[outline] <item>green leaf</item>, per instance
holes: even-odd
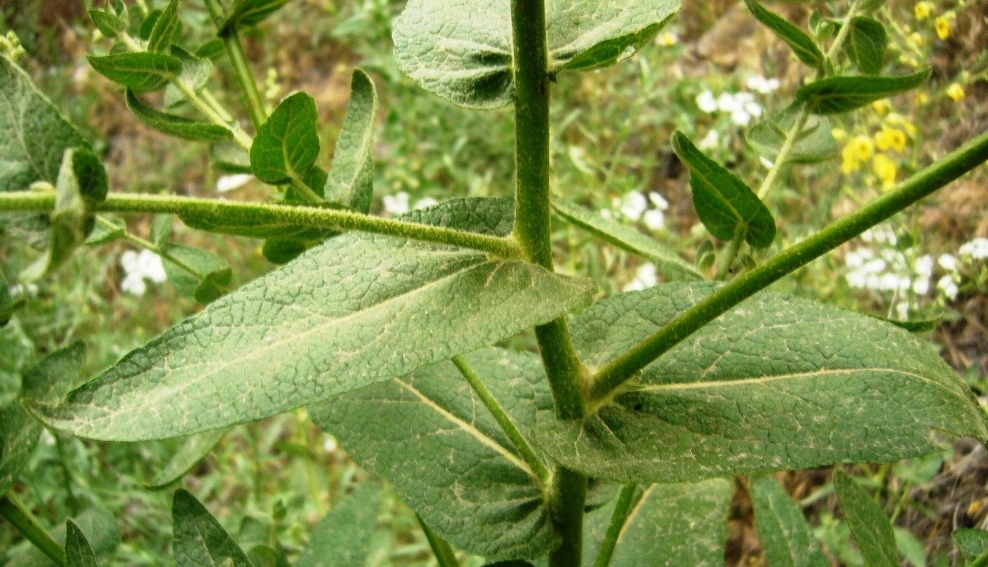
[[[71,430],[84,437],[137,440],[182,436],[269,416],[411,372],[416,368],[488,345],[588,304],[596,290],[591,281],[554,274],[530,263],[497,258],[456,247],[373,234],[348,233],[332,239],[297,259],[215,302],[196,315],[128,355],[90,383],[74,391],[64,405],[36,407],[43,419],[57,429]],[[404,216],[404,220],[500,235],[510,234],[513,207],[507,200],[454,200]]]
[[[160,251],[165,251],[169,248],[172,234],[172,215],[168,214],[161,214],[153,216],[149,236],[149,241]]]
[[[94,24],[106,38],[114,38],[120,33],[127,30],[127,21],[110,12],[109,10],[90,9],[88,12]]]
[[[181,61],[182,69],[176,80],[184,85],[189,89],[197,93],[205,87],[211,77],[213,70],[213,65],[210,59],[191,54],[177,45],[172,45],[170,49],[172,55]],[[173,84],[168,84],[165,89],[164,108],[173,108],[187,102],[185,95]]]
[[[1,269],[0,271],[0,328],[2,328],[8,323],[14,312],[22,307],[26,304],[26,300],[21,293],[15,297],[11,294],[8,282]],[[6,404],[0,403],[0,407]]]
[[[549,552],[560,540],[553,530],[543,498],[544,488],[453,364],[448,361],[418,369],[409,375],[335,397],[308,407],[308,414],[319,427],[334,435],[355,462],[390,481],[403,501],[420,515],[428,526],[452,544],[491,559],[534,558]],[[553,402],[537,355],[490,348],[464,356],[524,436],[533,424],[536,410],[552,411]]]
[[[728,536],[727,523],[733,487],[731,480],[714,479],[694,484],[655,484],[638,491],[622,530],[610,563],[610,567],[632,567],[655,564],[656,558],[662,558],[661,564],[672,567],[720,566],[724,564],[724,547]],[[593,560],[611,522],[614,504],[610,504],[586,515],[584,534],[584,560]]]
[[[219,34],[221,37],[227,35],[240,26],[248,26],[258,24],[280,8],[287,4],[290,0],[234,0],[231,12],[228,18],[221,27]]]
[[[139,38],[145,41],[149,40],[152,32],[157,22],[163,11],[162,9],[154,9],[149,11],[146,17],[142,20],[138,34]]]
[[[86,348],[84,343],[76,342],[69,346],[51,353],[39,362],[24,372],[21,393],[22,398],[34,401],[56,403],[62,400],[72,388],[86,357]]]
[[[178,449],[150,483],[145,485],[146,488],[155,489],[167,487],[182,478],[207,456],[229,430],[229,428],[224,428],[193,435],[186,438]]]
[[[220,142],[210,146],[210,160],[213,167],[220,172],[235,174],[241,173],[252,174],[249,155],[240,146],[233,142]]]
[[[252,567],[245,554],[229,534],[199,501],[190,493],[183,489],[179,489],[174,493],[172,514],[173,520],[173,554],[176,565],[192,567]]]
[[[512,61],[512,37],[509,0],[411,0],[394,24],[395,52],[400,68],[427,90],[459,105],[476,108],[495,108],[511,103],[513,94]],[[549,72],[554,74],[564,69],[586,70],[611,65],[631,54],[654,37],[680,8],[679,0],[629,0],[622,2],[595,0],[547,0],[546,5],[547,37],[549,52]]]
[[[887,40],[887,33],[884,26],[873,18],[858,16],[851,19],[847,38],[844,47],[845,52],[862,73],[870,75],[879,75],[884,65]]]
[[[295,259],[307,250],[307,247],[303,241],[276,239],[272,238],[265,241],[262,250],[262,255],[269,261],[277,265],[282,265],[290,262]]]
[[[207,122],[198,121],[159,111],[145,104],[139,100],[133,90],[127,88],[125,98],[128,109],[144,124],[150,128],[172,136],[187,140],[207,142],[215,142],[233,139],[232,131],[226,127]]]
[[[147,50],[151,52],[167,52],[176,35],[180,32],[181,24],[178,15],[178,0],[170,0],[155,22],[148,39]]]
[[[6,494],[13,486],[28,463],[33,454],[42,430],[41,426],[17,403],[13,403],[0,410],[0,495]]]
[[[101,56],[87,56],[89,63],[96,71],[112,81],[130,88],[137,92],[154,91],[162,88],[182,71],[182,64],[179,59],[169,54],[153,52],[127,52]]]
[[[81,529],[71,519],[66,522],[66,529],[65,554],[67,567],[97,567],[96,557],[90,545]]]
[[[893,532],[895,539],[897,549],[913,567],[926,567],[927,565],[924,544],[914,535],[908,529],[897,527],[893,527]]]
[[[831,123],[827,118],[819,116],[810,116],[801,132],[797,137],[787,159],[787,163],[811,164],[833,159],[839,155],[839,147],[831,132]],[[774,162],[785,142],[788,132],[792,129],[799,110],[799,106],[790,106],[785,110],[756,124],[745,133],[746,140],[760,155]]]
[[[308,543],[299,556],[294,567],[363,567],[370,550],[371,538],[376,526],[381,506],[381,488],[374,484],[364,484],[336,505],[319,523],[312,532]]]
[[[973,561],[982,555],[988,552],[988,531],[971,528],[955,530],[951,535],[954,542],[964,555],[967,561]]]
[[[680,258],[676,252],[656,242],[639,231],[614,220],[605,218],[582,207],[570,204],[560,199],[553,199],[553,211],[566,221],[619,248],[648,260],[656,264],[664,276],[671,280],[683,280],[690,281],[703,279],[701,275],[691,264]]]
[[[842,512],[858,547],[868,564],[873,567],[898,567],[899,561],[892,526],[882,510],[872,499],[851,477],[836,469],[833,474],[834,489]]]
[[[124,221],[116,217],[103,216],[99,216],[96,220],[93,230],[85,240],[85,244],[91,246],[96,246],[110,243],[124,236],[127,232],[127,227]]]
[[[776,232],[775,221],[770,212],[756,195],[744,182],[702,153],[680,132],[675,132],[672,140],[674,152],[690,170],[690,185],[692,190],[694,206],[701,221],[714,236],[724,241],[730,241],[738,231],[743,231],[745,240],[753,247],[764,248],[772,243]]]
[[[337,203],[357,212],[369,213],[373,191],[373,162],[372,157],[374,124],[377,108],[377,95],[372,81],[363,71],[356,69],[353,74],[351,82],[351,94],[346,114],[337,142],[332,165],[324,190],[325,197],[328,202]]]
[[[108,558],[120,544],[121,535],[114,516],[105,510],[93,507],[86,510],[71,520],[79,529],[97,558],[102,558],[109,564]],[[56,567],[55,563],[34,546],[28,546],[10,554],[10,565],[16,565],[20,567]],[[62,524],[51,529],[49,533],[55,541],[62,545],[67,541],[67,524]]]
[[[843,113],[863,107],[874,102],[912,89],[926,82],[931,74],[930,68],[911,75],[897,76],[844,76],[821,79],[805,85],[796,92],[797,101],[805,103],[807,110],[815,114],[832,114]]]
[[[0,370],[0,410],[2,410],[18,399],[20,393],[21,383],[20,377],[16,374],[2,370]]]
[[[283,100],[258,131],[250,151],[250,162],[254,175],[263,182],[274,184],[285,183],[292,179],[303,180],[318,156],[320,147],[317,129],[318,115],[314,100],[306,93],[298,92]]]
[[[745,0],[746,5],[754,17],[771,30],[790,47],[796,56],[805,64],[815,69],[822,69],[825,59],[824,55],[815,42],[807,34],[784,18],[763,7],[754,0]]]
[[[222,39],[218,38],[214,38],[206,42],[196,49],[195,54],[196,57],[211,61],[215,60],[222,56],[225,52],[225,47]]]
[[[226,292],[232,279],[232,270],[226,260],[210,252],[200,249],[174,244],[168,248],[168,255],[161,258],[168,279],[179,293],[184,296],[206,304]],[[185,267],[190,268],[199,275],[191,273]]]
[[[795,504],[790,496],[771,475],[763,475],[750,479],[750,493],[759,537],[768,565],[772,567],[829,567],[829,562],[823,554],[801,509]]]
[[[55,183],[67,148],[88,147],[88,143],[74,126],[66,120],[56,106],[36,88],[26,73],[5,57],[0,57],[0,163],[0,192],[23,191],[36,181]],[[34,244],[41,244],[47,239],[48,215],[0,213],[0,232],[22,237]]]
[[[107,197],[108,181],[106,172],[98,158],[90,150],[84,148],[66,149],[56,184],[56,202],[50,217],[49,245],[44,254],[22,272],[19,277],[25,281],[35,281],[52,273],[68,260],[76,248],[82,245],[94,226],[96,220],[90,211]]]
[[[639,378],[583,422],[559,422],[546,416],[536,439],[561,463],[594,477],[629,483],[697,481],[706,478],[815,467],[835,463],[888,462],[937,451],[932,433],[987,438],[988,427],[968,388],[943,361],[928,342],[876,319],[805,300],[764,292],[748,300],[683,341],[645,369]],[[593,369],[615,358],[717,289],[713,284],[663,284],[644,291],[617,295],[596,304],[572,321],[573,340],[582,361]]]

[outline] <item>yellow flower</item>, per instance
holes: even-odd
[[[917,128],[910,122],[901,115],[897,113],[890,113],[885,120],[888,125],[900,127],[911,137],[915,137],[917,133]]]
[[[946,40],[950,35],[951,29],[951,25],[949,20],[945,16],[941,16],[936,18],[935,22],[935,26],[936,32],[938,36],[941,40]]]
[[[897,174],[897,166],[893,161],[883,154],[879,154],[874,156],[872,163],[872,168],[874,172],[882,182],[882,189],[885,191],[891,190],[895,185]]]
[[[832,135],[836,141],[841,142],[847,139],[848,133],[843,129],[838,127],[834,127],[831,132]]]
[[[859,169],[862,163],[866,161],[872,157],[874,150],[874,144],[869,136],[859,135],[850,140],[846,146],[842,149],[842,171],[845,173],[850,173]]]
[[[960,84],[956,83],[952,83],[946,91],[946,94],[955,101],[961,101],[965,96],[965,92],[963,88]]]
[[[925,104],[929,102],[929,95],[925,92],[920,92],[916,94],[916,102],[921,105]]]
[[[923,20],[930,16],[929,15],[934,7],[932,2],[925,1],[921,1],[916,3],[914,7],[914,13],[916,20]]]
[[[915,47],[922,47],[925,42],[923,36],[916,32],[913,32],[906,38],[909,44]]]
[[[678,41],[678,37],[674,34],[667,32],[665,32],[659,36],[657,40],[658,44],[664,47],[669,47],[675,45]]]
[[[891,149],[897,152],[902,152],[905,148],[907,141],[906,135],[902,130],[883,125],[881,131],[875,133],[874,138],[876,147],[881,151],[887,151]]]
[[[875,112],[880,116],[884,117],[891,109],[890,105],[887,99],[882,99],[872,103],[872,107]]]

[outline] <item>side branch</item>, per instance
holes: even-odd
[[[98,212],[194,215],[199,220],[237,224],[288,224],[346,231],[350,230],[395,236],[470,248],[506,258],[521,258],[521,252],[517,244],[511,239],[428,225],[371,216],[347,211],[315,207],[239,202],[165,195],[111,193],[97,209]],[[0,211],[51,211],[55,203],[55,194],[25,191],[0,193]]]
[[[919,172],[901,184],[899,188],[881,197],[854,213],[833,223],[816,234],[778,254],[763,265],[740,276],[669,322],[661,329],[622,355],[597,370],[590,387],[593,403],[598,404],[609,397],[615,390],[662,355],[708,323],[774,282],[908,207],[988,160],[988,132],[985,132],[938,162]]]

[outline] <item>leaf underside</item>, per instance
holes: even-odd
[[[640,490],[624,524],[610,563],[610,567],[647,567],[656,564],[657,558],[662,558],[662,565],[669,567],[721,567],[724,563],[724,547],[728,536],[727,523],[734,483],[724,479],[713,479],[693,484],[654,484]],[[614,506],[610,504],[586,515],[584,535],[584,555],[586,560],[593,560],[610,522]]]
[[[184,489],[180,489],[174,494],[172,511],[173,523],[173,553],[176,565],[203,567],[251,567],[251,563],[243,551],[221,525],[195,497]]]
[[[476,108],[496,108],[511,103],[513,94],[512,63],[512,37],[509,0],[411,0],[394,24],[395,52],[400,68],[427,90],[461,106]],[[553,74],[563,69],[588,70],[611,65],[630,55],[654,37],[680,8],[679,0],[547,0],[546,5],[547,39],[549,51],[549,71]]]
[[[370,549],[371,539],[376,526],[381,506],[381,487],[369,482],[361,486],[337,504],[331,510],[312,531],[307,545],[295,562],[294,567],[364,567]]]
[[[679,482],[780,470],[801,469],[836,463],[887,462],[935,451],[934,432],[985,439],[988,430],[969,390],[926,342],[873,318],[800,299],[763,292],[698,331],[646,368],[627,392],[617,395],[586,421],[558,421],[542,415],[535,439],[559,462],[595,477],[623,482]],[[596,304],[573,321],[573,339],[582,360],[592,367],[603,364],[658,330],[662,325],[717,289],[713,284],[666,284],[641,292],[620,294]]]
[[[321,428],[333,434],[357,464],[389,480],[405,503],[418,513],[431,528],[453,544],[491,559],[534,558],[549,552],[560,540],[552,528],[541,485],[451,361],[417,369],[409,375],[342,395],[308,407],[311,418]],[[537,355],[491,348],[464,355],[470,365],[525,435],[534,423],[536,410],[552,411],[551,395]]]
[[[52,427],[84,437],[119,440],[143,440],[182,436],[259,419],[408,373],[416,368],[489,345],[589,303],[595,290],[590,281],[557,275],[526,262],[489,258],[486,254],[446,245],[425,243],[390,236],[348,233],[314,248],[287,265],[214,302],[201,312],[131,353],[94,380],[71,393],[63,405],[34,404],[36,414]],[[406,220],[502,235],[510,232],[512,205],[507,200],[455,200],[406,215]]]

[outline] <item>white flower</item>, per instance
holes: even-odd
[[[613,200],[614,207],[620,211],[628,220],[636,221],[640,220],[647,207],[648,202],[645,196],[637,191],[631,191],[622,198]]]
[[[648,197],[651,202],[655,208],[663,211],[668,209],[669,205],[668,201],[660,194],[656,192],[650,192]]]
[[[720,139],[719,134],[716,130],[710,130],[705,137],[698,142],[698,149],[709,150],[718,147],[720,143]]]
[[[635,279],[624,287],[622,291],[636,291],[645,289],[654,286],[658,281],[656,268],[652,263],[647,263],[640,266],[637,271]]]
[[[951,300],[955,300],[959,292],[959,289],[952,276],[948,275],[945,275],[938,280],[937,284],[937,288],[943,292],[944,296]]]
[[[718,108],[718,104],[710,90],[706,90],[696,97],[696,102],[699,108],[699,109],[707,113],[714,113]]]
[[[216,191],[220,193],[224,193],[241,187],[247,183],[252,177],[250,174],[233,174],[219,177],[216,184]]]
[[[717,108],[722,112],[733,112],[738,110],[742,110],[741,104],[739,102],[732,93],[724,92],[716,99]]]
[[[750,76],[746,82],[748,88],[762,94],[769,94],[780,88],[780,81],[775,78],[767,79],[761,76]]]
[[[147,289],[145,280],[149,280],[155,283],[161,283],[168,279],[160,256],[147,250],[137,253],[131,250],[127,250],[121,255],[120,263],[126,275],[121,283],[121,290],[137,296],[143,296]]]
[[[677,34],[669,32],[664,32],[657,37],[656,40],[657,43],[662,46],[667,47],[674,45],[678,42],[678,38]]]
[[[772,169],[775,165],[773,161],[763,156],[762,155],[759,159],[761,165],[767,169]]]
[[[324,442],[323,447],[325,453],[331,453],[335,452],[338,448],[338,443],[336,439],[332,436],[328,436]]]
[[[899,319],[902,320],[908,320],[909,308],[909,304],[904,301],[896,304],[895,309]]]
[[[948,254],[941,254],[938,259],[938,263],[940,267],[947,271],[954,272],[958,271],[958,266],[956,258],[952,255]]]
[[[988,258],[988,238],[976,238],[971,241],[961,246],[959,250],[959,255],[975,259],[984,259]]]
[[[932,276],[934,264],[933,258],[929,255],[924,255],[916,260],[914,268],[916,274],[922,277],[928,278]]]
[[[930,288],[930,281],[929,277],[923,277],[918,279],[913,282],[912,287],[913,292],[919,295],[925,295],[929,292]]]
[[[437,205],[439,202],[435,199],[430,197],[426,197],[419,200],[414,204],[413,209],[421,209],[431,207]]]
[[[402,191],[392,196],[383,196],[383,205],[385,212],[391,215],[399,215],[407,213],[409,210],[409,196],[407,192]]]
[[[643,220],[646,226],[653,231],[664,228],[664,212],[660,209],[650,209],[644,213]]]

